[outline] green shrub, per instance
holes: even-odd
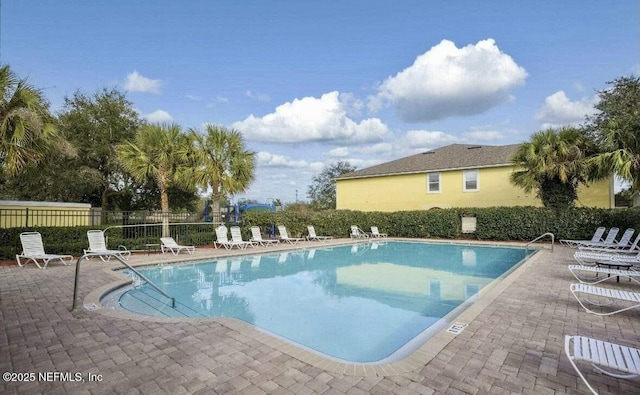
[[[243,228],[247,230],[251,226],[258,226],[262,229],[275,225],[285,225],[290,235],[303,236],[307,234],[306,225],[314,225],[317,234],[348,238],[350,225],[356,225],[366,231],[373,225],[378,226],[380,231],[396,237],[429,238],[469,238],[483,240],[513,240],[522,241],[531,240],[547,232],[554,233],[555,239],[586,239],[591,237],[595,229],[599,226],[640,229],[640,208],[616,209],[582,208],[570,208],[563,210],[557,210],[541,207],[493,207],[489,208],[457,208],[422,211],[378,212],[364,212],[345,210],[335,210],[300,212],[249,213],[244,217]],[[461,234],[461,219],[464,216],[476,217],[476,232],[469,234]]]

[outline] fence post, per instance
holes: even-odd
[[[29,209],[27,206],[26,210],[25,223],[25,228],[28,228],[29,226]]]
[[[100,207],[91,207],[89,212],[90,218],[90,226],[94,227],[96,226],[100,226],[102,222],[102,208]]]

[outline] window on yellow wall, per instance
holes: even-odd
[[[479,171],[476,169],[472,170],[465,170],[463,173],[463,192],[467,192],[479,191]]]
[[[440,173],[428,173],[427,176],[427,192],[430,193],[439,193],[440,191]]]

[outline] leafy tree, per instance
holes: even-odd
[[[69,147],[65,145],[58,132],[55,123],[48,110],[48,104],[40,91],[32,86],[24,79],[18,78],[8,65],[0,67],[0,170],[3,176],[7,178],[13,177],[30,165],[40,162],[54,149],[63,150],[69,150]]]
[[[294,202],[292,203],[288,203],[284,206],[284,210],[289,212],[306,213],[307,213],[312,210],[312,208],[309,203],[303,202]]]
[[[228,194],[237,194],[246,190],[254,178],[255,162],[255,153],[247,149],[243,138],[239,131],[209,124],[203,134],[192,128],[190,134],[194,142],[194,166],[191,176],[192,181],[198,186],[205,189],[211,188],[212,212],[216,215],[220,212],[221,202]]]
[[[344,161],[340,161],[333,164],[326,166],[319,175],[314,176],[311,184],[306,195],[309,197],[311,206],[315,209],[336,209],[336,187],[335,178],[339,177],[345,174],[356,170],[356,168],[352,166],[347,162]]]
[[[630,187],[628,188],[622,189],[621,191],[615,194],[615,207],[631,207],[633,202],[633,195]]]
[[[563,208],[572,206],[577,198],[577,189],[580,184],[585,184],[594,179],[587,157],[597,152],[595,142],[581,130],[569,127],[558,129],[548,129],[534,134],[529,142],[523,143],[516,151],[511,162],[520,169],[511,173],[511,182],[528,193],[535,191],[545,207]]]
[[[143,183],[133,180],[128,181],[118,194],[113,196],[111,200],[115,206],[124,211],[149,210],[162,211],[161,205],[160,190],[155,180],[150,176]],[[199,203],[199,198],[195,187],[180,185],[172,185],[167,188],[168,197],[171,212],[182,211],[186,211],[191,212],[200,210]]]
[[[62,113],[59,115],[60,127],[64,135],[78,150],[78,157],[64,166],[68,172],[84,174],[84,182],[73,188],[81,188],[81,201],[107,209],[113,208],[113,197],[121,193],[127,184],[128,177],[124,173],[116,154],[116,146],[124,141],[133,139],[136,131],[143,123],[139,118],[131,103],[127,99],[125,94],[115,89],[103,89],[92,95],[88,95],[79,91],[75,92],[72,97],[66,97]],[[59,175],[63,178],[73,178],[73,175]]]
[[[594,106],[600,112],[589,118],[586,128],[599,144],[601,153],[594,156],[592,160],[603,177],[614,173],[630,183],[635,206],[640,203],[640,77],[622,77],[608,83],[612,87],[598,92],[599,102]]]
[[[161,212],[169,213],[169,189],[172,185],[187,184],[186,178],[191,151],[191,143],[187,135],[183,133],[178,125],[174,124],[154,125],[145,125],[137,132],[134,140],[119,144],[117,148],[118,157],[122,165],[132,176],[137,181],[144,182],[149,178],[153,179],[159,188]],[[168,217],[164,218],[163,235],[168,237]]]

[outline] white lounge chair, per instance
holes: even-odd
[[[171,237],[160,237],[161,243],[161,250],[164,254],[166,250],[170,251],[174,255],[178,255],[181,251],[185,251],[192,255],[195,251],[195,246],[190,246],[180,245]]]
[[[227,249],[230,249],[234,247],[243,248],[247,245],[235,243],[228,240],[228,231],[227,226],[221,225],[216,228],[216,236],[217,240],[214,243],[215,246],[222,246]]]
[[[570,291],[584,309],[593,314],[604,316],[618,313],[640,307],[640,293],[617,289],[597,287],[586,284],[577,284],[575,283],[570,285]],[[603,307],[604,306],[610,306],[617,303],[623,303],[630,304],[625,307],[621,307],[607,312],[597,312],[586,306],[585,303],[595,306]]]
[[[241,228],[238,226],[232,226],[230,229],[231,232],[232,242],[238,245],[242,248],[245,248],[249,246],[254,247],[255,245],[253,242],[249,241],[244,241],[242,238],[241,232]]]
[[[595,243],[583,245],[578,245],[578,249],[598,249],[615,250],[628,248],[630,241],[632,237],[635,232],[635,229],[627,228],[618,242],[614,238],[613,242],[609,243],[605,240],[601,246],[599,243]]]
[[[299,241],[304,241],[304,238],[295,238],[289,237],[285,226],[281,225],[278,226],[279,237],[281,241],[284,241],[292,244],[296,244]]]
[[[639,232],[631,245],[629,245],[626,242],[624,247],[609,247],[605,246],[603,247],[591,247],[583,246],[579,247],[579,251],[586,251],[606,253],[624,253],[628,254],[635,253],[633,254],[640,252],[640,248],[637,247],[640,242],[640,234]]]
[[[333,238],[330,236],[319,236],[316,234],[314,226],[307,226],[308,232],[307,240],[320,241],[325,241]]]
[[[52,261],[59,261],[65,265],[69,265],[74,258],[70,255],[47,254],[44,249],[41,233],[37,232],[24,232],[20,234],[20,239],[22,247],[22,253],[16,255],[16,259],[19,266],[21,267],[31,262],[35,263],[38,268],[43,269]],[[21,258],[26,260],[25,262],[21,262]],[[39,262],[39,261],[42,261],[42,267]]]
[[[103,231],[99,230],[89,230],[87,234],[89,245],[88,249],[84,249],[84,254],[91,253],[98,254],[100,257],[101,260],[106,262],[110,260],[112,255],[116,255],[125,260],[126,260],[130,257],[131,253],[126,247],[122,245],[118,246],[118,250],[111,250],[107,248],[106,242]],[[99,255],[100,254],[105,254],[103,255]]]
[[[589,251],[579,250],[574,253],[574,257],[581,265],[595,265],[598,263],[604,263],[608,265],[614,266],[614,263],[620,263],[620,266],[631,266],[640,264],[640,250],[627,252],[623,251]]]
[[[370,232],[371,237],[386,238],[388,235],[385,233],[380,233],[377,226],[371,226],[371,234]]]
[[[597,395],[597,391],[592,387],[578,367],[576,362],[587,362],[598,371],[607,375],[618,378],[632,378],[640,376],[640,349],[625,346],[582,336],[567,336],[565,338],[565,352],[571,364],[582,380],[593,393]]]
[[[280,242],[279,240],[275,239],[263,239],[261,233],[260,228],[256,226],[252,226],[251,229],[252,237],[250,240],[251,242],[259,244],[262,246],[269,246],[275,244],[279,244]]]
[[[563,239],[559,240],[560,243],[571,247],[576,247],[582,243],[595,243],[603,241],[603,236],[606,230],[607,229],[602,226],[597,228],[590,240],[579,240]]]
[[[366,232],[362,231],[358,226],[352,225],[350,229],[351,229],[350,233],[350,237],[353,238],[368,238],[369,236]]]
[[[622,237],[616,242],[613,243],[616,245],[612,248],[619,249],[624,249],[628,248],[630,242],[632,237],[635,232],[635,229],[631,228],[627,228],[629,229],[626,229]],[[636,245],[637,247],[637,242]]]
[[[609,229],[606,237],[603,241],[595,242],[583,242],[577,243],[578,249],[580,246],[587,247],[607,247],[616,245],[616,238],[619,232],[619,228],[613,227]]]
[[[592,266],[578,265],[569,265],[568,268],[577,280],[584,284],[591,284],[589,285],[597,284],[611,278],[617,278],[619,282],[619,277],[627,278],[640,285],[639,277],[640,279],[640,271],[634,270],[626,270]],[[588,278],[578,274],[578,272],[587,272],[596,275],[596,277]],[[604,275],[601,277],[598,275]]]

